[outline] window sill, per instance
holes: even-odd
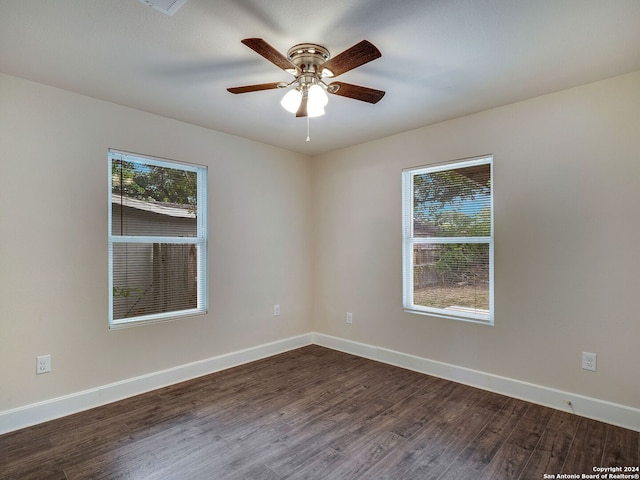
[[[405,307],[404,312],[415,314],[462,321],[471,323],[494,326],[493,318],[489,318],[487,314],[479,314],[475,315],[471,313],[477,310],[464,307],[450,307],[446,309],[433,310],[429,309]]]
[[[141,317],[130,318],[114,320],[110,322],[109,327],[110,330],[114,330],[152,324],[168,322],[182,319],[188,317],[200,316],[208,313],[207,310],[201,310],[193,309],[191,310],[187,310],[156,315],[149,315]]]

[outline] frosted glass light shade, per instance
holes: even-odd
[[[325,114],[324,106],[326,106],[328,102],[328,97],[323,88],[318,85],[313,85],[309,88],[308,95],[308,99],[307,112],[309,117],[315,117],[323,115]]]
[[[323,107],[311,106],[313,105],[308,104],[307,109],[307,116],[311,118],[321,116],[325,114],[325,111]]]
[[[302,95],[297,89],[293,89],[287,92],[280,102],[283,108],[288,111],[292,113],[296,113],[300,104],[301,99]]]
[[[321,86],[317,85],[312,85],[309,89],[308,95],[309,99],[309,104],[314,106],[323,107],[327,105],[328,101],[328,97],[324,90]]]

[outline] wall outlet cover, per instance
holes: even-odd
[[[582,352],[582,368],[586,370],[592,371],[596,371],[597,363],[597,354],[588,352]]]
[[[51,372],[51,355],[45,355],[41,356],[37,356],[36,374],[42,374]]]

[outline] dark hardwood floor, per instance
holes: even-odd
[[[592,474],[594,466],[636,466],[640,464],[640,433],[317,346],[310,346],[77,414],[0,436],[0,479],[74,480],[83,479],[277,480],[282,479],[394,479],[476,480],[481,479],[543,479],[545,474]]]

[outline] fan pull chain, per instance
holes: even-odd
[[[306,117],[307,123],[307,132],[306,141],[309,142],[310,140],[310,132],[309,134],[310,129],[309,124],[310,124],[310,120],[308,116]]]

